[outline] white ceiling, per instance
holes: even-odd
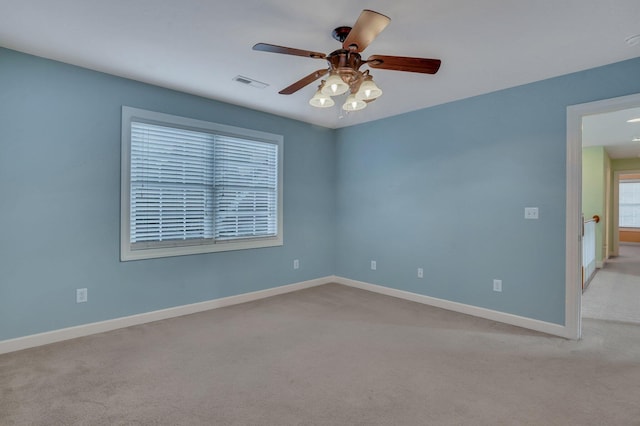
[[[630,46],[624,40],[640,32],[640,0],[549,0],[527,1],[499,0],[428,0],[371,1],[217,0],[0,0],[0,45],[9,48],[113,74],[333,128],[348,126],[505,88],[640,56],[640,43]],[[322,60],[252,51],[252,47],[257,41],[328,53],[340,47],[330,35],[332,29],[341,25],[352,25],[365,7],[390,16],[391,23],[363,54],[364,58],[374,54],[440,58],[443,62],[439,74],[431,75],[372,69],[375,79],[384,92],[382,97],[362,111],[342,115],[338,105],[327,110],[315,109],[307,104],[316,88],[315,83],[292,95],[278,95],[278,91],[324,65]],[[266,89],[256,89],[231,81],[237,74],[270,84]]]
[[[628,120],[633,119],[640,119],[640,104],[639,107],[583,117],[582,125],[583,141],[583,147],[598,146],[604,146],[610,158],[615,159],[640,157],[640,141],[632,141],[636,138],[640,139],[640,122],[629,123]]]

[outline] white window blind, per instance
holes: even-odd
[[[151,242],[163,242],[175,240],[203,240],[213,238],[213,219],[212,210],[214,194],[213,161],[213,135],[205,133],[138,122],[131,122],[131,202],[130,237],[131,243]]]
[[[214,170],[215,216],[214,235],[217,240],[271,236],[275,236],[277,232],[277,202],[278,164],[277,145],[273,144],[216,135],[214,145]]]
[[[621,181],[619,185],[619,227],[627,227],[640,228],[640,181]]]
[[[283,244],[283,225],[282,221],[283,137],[279,135],[123,106],[122,112],[121,247],[121,259],[126,261],[161,257],[279,246]]]

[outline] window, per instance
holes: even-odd
[[[620,181],[619,186],[619,227],[640,228],[640,181],[632,180],[634,181]]]
[[[130,260],[282,245],[282,136],[127,107],[122,108],[121,260]]]

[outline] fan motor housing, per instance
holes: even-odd
[[[339,74],[343,81],[351,86],[358,85],[362,74],[359,69],[363,62],[359,53],[344,49],[338,49],[328,55],[326,59],[330,64],[331,70],[335,71]]]
[[[360,54],[356,52],[344,49],[339,49],[329,54],[326,58],[331,65],[332,69],[350,68],[350,69],[357,71],[363,63]]]

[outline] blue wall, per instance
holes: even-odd
[[[334,178],[334,131],[287,119],[23,54],[0,48],[0,283],[0,340],[278,286],[333,274]],[[284,246],[279,247],[128,262],[119,262],[121,105],[126,105],[284,135]],[[75,304],[75,288],[88,287],[89,302]],[[293,258],[300,258],[301,269],[293,271]]]
[[[45,331],[253,291],[334,274],[355,279],[561,324],[564,320],[565,189],[566,106],[640,92],[640,58],[629,61],[459,101],[363,125],[331,130],[11,51],[0,48],[0,304],[0,341]],[[284,246],[280,247],[119,263],[120,106],[125,105],[285,135]],[[524,206],[539,206],[539,221],[524,221]],[[89,288],[89,303],[75,304],[75,288]],[[492,279],[503,279],[503,293],[492,293]],[[292,259],[301,259],[301,270],[292,270]],[[417,267],[424,267],[425,279],[416,278]],[[378,261],[378,271],[368,269],[372,258]]]
[[[640,58],[616,64],[492,93],[337,131],[337,226],[336,275],[560,324],[564,323],[565,290],[566,106],[640,92]],[[540,220],[524,220],[524,209],[527,205],[540,208]],[[503,293],[492,292],[493,278],[503,280]],[[417,267],[424,267],[425,279],[417,279]],[[370,260],[377,260],[377,271],[370,270]]]

